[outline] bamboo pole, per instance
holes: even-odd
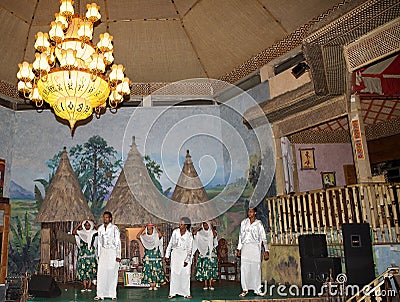
[[[330,229],[331,229],[332,243],[336,241],[332,218],[332,214],[329,195],[329,190],[327,190],[325,191],[326,201],[328,205],[328,218]],[[333,213],[335,218],[335,222],[336,228],[337,230],[339,227],[339,213],[337,209],[337,205],[336,204],[335,199],[333,199],[333,195],[332,193],[333,209]],[[339,242],[339,238],[337,238],[338,243]]]
[[[301,203],[300,196],[296,196],[297,206],[297,212],[298,210],[297,214],[299,223],[300,235],[302,235],[304,231],[303,226],[303,216],[301,210]]]
[[[384,204],[383,200],[383,196],[382,191],[380,186],[376,184],[374,187],[376,200],[379,200],[379,204],[377,204],[378,210],[379,223],[379,227],[381,235],[381,242],[386,242],[386,235],[384,223],[383,218],[384,214],[385,215],[383,211],[383,207],[382,207]]]
[[[281,244],[283,244],[284,243],[283,238],[283,233],[284,235],[283,229],[282,222],[282,214],[281,207],[282,199],[280,198],[277,199],[278,214],[279,230],[278,235],[278,239]],[[280,233],[280,237],[279,235]]]
[[[393,218],[393,223],[395,227],[395,231],[396,235],[395,242],[399,243],[400,241],[400,234],[398,217],[396,201],[395,199],[393,186],[390,186],[389,194],[390,194],[392,208]],[[396,191],[398,199],[400,196],[400,191],[399,193],[400,188],[397,184],[396,187]]]
[[[365,198],[365,194],[364,190],[365,188],[362,184],[359,188],[360,196],[361,207],[361,211],[362,221],[359,222],[370,222],[369,219],[370,215],[368,215],[368,212]],[[355,191],[355,187],[353,187],[353,192]],[[354,196],[354,193],[353,194]]]
[[[297,210],[297,205],[296,196],[294,196],[292,197],[293,203],[293,208],[294,226],[294,237],[296,244],[298,241],[298,236],[297,236],[299,231],[298,227]]]
[[[335,218],[336,236],[339,243],[341,243],[340,228],[340,220],[342,216],[342,223],[344,220],[344,212],[342,208],[340,203],[337,198],[336,191],[332,189],[333,206],[334,204]],[[340,213],[341,215],[338,214]]]
[[[291,208],[291,205],[293,205],[292,201],[292,196],[289,196],[288,203],[288,219],[289,223],[290,241],[291,243],[295,243],[296,241],[296,239],[294,235],[293,228],[295,227],[294,218],[295,215],[293,213],[293,206]]]
[[[275,243],[279,243],[278,236],[278,228],[277,215],[277,211],[276,207],[277,199],[273,199],[273,205],[272,203],[273,208],[274,222],[274,231],[275,239]]]
[[[339,222],[339,227],[344,223],[346,222],[346,215],[345,206],[342,195],[340,190],[336,190],[336,189],[332,192],[334,192],[334,199],[336,199],[336,203],[338,204],[338,210],[340,207],[341,219],[342,219],[340,224]],[[339,195],[339,199],[338,197]]]
[[[272,199],[267,199],[268,207],[269,220],[270,232],[270,239],[271,243],[275,243],[274,240],[273,226],[272,209]]]
[[[372,187],[371,185],[367,185],[367,190],[368,198],[370,213],[371,220],[373,233],[374,241],[378,241],[378,236],[377,232],[375,216],[374,201],[372,193]]]
[[[363,222],[361,221],[360,208],[359,196],[357,193],[356,187],[351,187],[351,188],[353,195],[354,212],[355,218],[355,222],[358,223]],[[360,192],[360,189],[359,190]]]
[[[324,233],[327,234],[328,234],[327,224],[326,213],[324,200],[324,196],[323,191],[320,191],[319,193],[321,208],[321,216],[324,229]],[[331,244],[333,241],[331,237],[331,239]]]
[[[312,196],[311,194],[307,194],[308,200],[308,209],[310,221],[311,228],[311,232],[314,233],[315,231],[313,210],[312,201]]]
[[[319,209],[320,205],[320,202],[318,198],[318,194],[316,193],[314,193],[314,201],[316,217],[316,222],[318,234],[319,233],[321,232],[320,219],[320,213]]]
[[[311,210],[307,209],[307,197],[308,193],[304,194],[302,194],[301,199],[302,199],[303,209],[303,217],[304,221],[305,231],[306,234],[309,233],[309,225],[308,220],[310,211]]]
[[[352,205],[349,192],[349,188],[347,187],[344,188],[344,189],[346,204],[348,212],[348,220],[351,224],[353,222],[353,218]]]
[[[287,220],[287,207],[286,209],[287,199],[289,197],[284,197],[282,198],[282,202],[283,210],[282,208],[283,214],[283,224],[285,236],[285,243],[288,244],[289,244],[289,236]]]
[[[387,227],[389,238],[389,242],[391,242],[393,241],[393,237],[391,223],[391,218],[389,210],[389,195],[388,190],[386,185],[382,185],[383,196],[386,220]]]

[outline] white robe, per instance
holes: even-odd
[[[241,222],[238,246],[237,249],[241,251],[241,285],[243,291],[253,290],[257,293],[261,291],[262,284],[261,283],[261,246],[264,245],[265,251],[268,251],[265,230],[260,220],[256,220],[252,223],[250,223],[250,219],[248,218]]]
[[[98,230],[98,254],[99,258],[98,262],[97,283],[97,296],[101,298],[116,298],[117,296],[116,291],[117,289],[119,264],[116,260],[116,258],[121,258],[121,248],[120,233],[118,227],[110,223],[105,229],[104,225],[100,226]]]
[[[173,232],[166,251],[166,258],[170,258],[171,267],[170,268],[170,288],[169,295],[172,296],[180,295],[185,297],[186,296],[190,296],[190,286],[191,264],[191,259],[193,240],[192,235],[188,230],[182,237],[179,229],[175,229]],[[188,263],[186,267],[184,267],[184,262]]]

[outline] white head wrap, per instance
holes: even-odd
[[[150,235],[148,231],[149,226],[147,226],[145,230],[146,230],[144,234],[140,235],[140,238],[143,245],[145,249],[149,250],[153,250],[154,248],[158,248],[160,251],[161,257],[163,257],[163,237],[159,238],[159,235],[157,231],[156,227],[153,227],[153,233]]]
[[[81,240],[88,244],[88,247],[90,250],[93,238],[93,237],[97,232],[94,227],[94,223],[93,222],[89,220],[86,220],[82,222],[82,230],[78,230],[77,232],[76,241],[79,248],[80,246],[80,240]],[[85,225],[87,221],[90,225],[90,229],[88,231],[85,227]]]
[[[201,256],[205,256],[209,250],[209,256],[211,259],[213,249],[216,245],[216,241],[213,234],[212,229],[210,222],[206,222],[208,225],[208,230],[205,230],[202,226],[202,229],[198,231],[194,238],[193,247],[193,253],[195,253],[198,249]]]

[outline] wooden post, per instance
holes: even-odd
[[[350,111],[348,121],[349,119],[349,127],[351,134],[351,139],[354,152],[354,161],[356,169],[358,183],[367,183],[372,181],[372,176],[366,137],[365,130],[361,108],[360,98],[359,95],[352,95],[350,98]]]
[[[389,193],[391,205],[391,207],[393,215],[393,223],[395,227],[395,231],[396,235],[394,242],[400,242],[400,234],[398,217],[397,208],[396,202],[394,194],[394,190],[393,185],[390,185],[389,189]],[[397,185],[396,187],[398,187]]]
[[[2,242],[0,254],[0,283],[2,284],[6,283],[7,272],[8,266],[8,244],[10,228],[10,203],[9,205],[8,200],[7,198],[7,203],[0,203],[0,210],[3,211],[3,221],[1,221],[0,230]],[[0,198],[0,200],[5,200],[5,198]]]
[[[51,240],[50,235],[51,233],[49,224],[45,223],[42,223],[41,232],[41,254],[40,269],[40,273],[43,274],[50,274],[50,258],[51,260],[50,253],[50,248]]]
[[[278,129],[273,124],[272,128],[274,136],[275,148],[275,163],[276,167],[275,170],[276,184],[277,196],[285,195],[286,194],[286,190],[284,172],[283,159],[282,155],[281,140],[281,136]]]

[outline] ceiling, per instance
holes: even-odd
[[[338,4],[341,0],[179,0],[97,0],[102,17],[94,32],[93,42],[97,43],[99,34],[108,31],[114,36],[115,62],[125,65],[127,76],[135,83],[172,82],[189,78],[206,77],[218,79],[229,73],[249,59],[278,42],[300,27]],[[2,0],[0,4],[0,65],[0,83],[8,83],[13,85],[17,83],[16,75],[19,63],[25,60],[32,62],[34,58],[34,36],[39,31],[48,32],[50,23],[54,18],[54,13],[59,12],[59,0]],[[85,12],[87,4],[94,0],[77,0],[75,6],[76,11]]]

